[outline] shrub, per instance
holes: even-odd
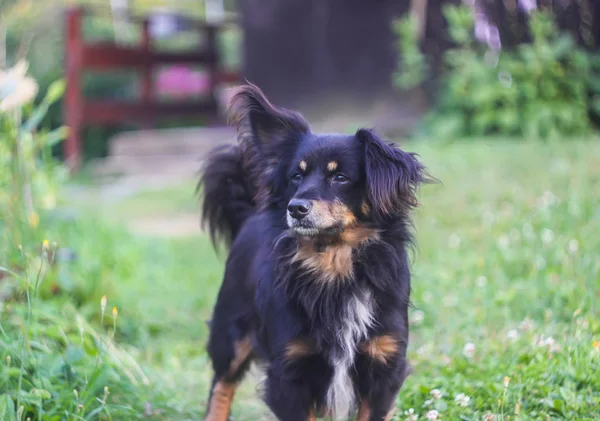
[[[600,84],[597,79],[600,74],[600,62],[597,56],[576,44],[570,34],[559,31],[550,13],[540,10],[533,12],[529,19],[528,26],[532,39],[531,43],[522,43],[513,50],[490,51],[474,39],[474,23],[471,9],[466,6],[448,6],[443,10],[449,26],[449,35],[455,46],[444,53],[445,72],[439,81],[439,97],[436,105],[425,121],[430,134],[437,137],[451,137],[494,135],[503,135],[545,138],[584,134],[593,128],[592,118],[600,112]],[[404,59],[396,85],[400,88],[407,88],[401,81],[414,80],[413,86],[421,82],[421,78],[411,79],[408,75],[422,73],[421,58]],[[406,47],[400,50],[404,54],[410,52],[409,57],[418,56],[413,47]]]

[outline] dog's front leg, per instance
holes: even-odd
[[[360,395],[361,403],[357,421],[390,421],[394,415],[396,397],[409,371],[405,357],[406,353],[406,345],[393,335],[378,335],[361,345],[361,353],[357,360],[357,375],[356,379]]]
[[[265,395],[265,402],[279,421],[315,421],[314,401],[308,379],[303,378],[301,367],[283,362],[274,362],[268,367]]]

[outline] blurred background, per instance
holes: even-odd
[[[114,419],[199,420],[204,416],[211,369],[204,350],[207,328],[227,253],[213,249],[199,222],[199,204],[195,193],[197,172],[208,149],[236,138],[223,113],[231,87],[248,81],[258,85],[274,104],[302,111],[316,130],[352,132],[360,127],[371,127],[384,137],[417,154],[441,184],[423,187],[414,220],[418,246],[413,259],[410,359],[415,368],[398,399],[395,420],[600,420],[600,219],[600,2],[589,0],[0,0],[0,420]],[[261,374],[257,369],[239,389],[233,419],[247,421],[274,419],[259,398]]]

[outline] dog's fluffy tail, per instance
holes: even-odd
[[[228,145],[222,145],[214,149],[207,158],[204,164],[198,186],[198,190],[202,199],[202,225],[208,228],[212,242],[216,246],[219,240],[223,241],[229,246],[237,236],[243,224],[255,211],[256,207],[255,200],[255,189],[250,182],[248,177],[244,175],[242,155],[238,146]]]

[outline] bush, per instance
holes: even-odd
[[[539,10],[532,13],[528,25],[533,42],[520,44],[515,50],[495,52],[487,49],[476,41],[473,34],[474,21],[471,9],[466,6],[448,6],[443,10],[449,26],[449,35],[455,46],[444,53],[445,70],[439,84],[439,97],[435,107],[427,118],[424,125],[432,136],[449,138],[469,136],[496,135],[522,136],[532,138],[551,138],[585,134],[593,129],[592,119],[600,113],[600,61],[596,55],[585,50],[574,41],[570,34],[558,30],[552,17],[548,12]],[[396,86],[406,89],[407,85],[401,81],[415,81],[408,86],[418,85],[423,79],[407,76],[422,73],[423,66],[413,46],[401,47],[401,53],[410,58],[403,60]],[[403,25],[408,26],[408,18],[404,18]]]

